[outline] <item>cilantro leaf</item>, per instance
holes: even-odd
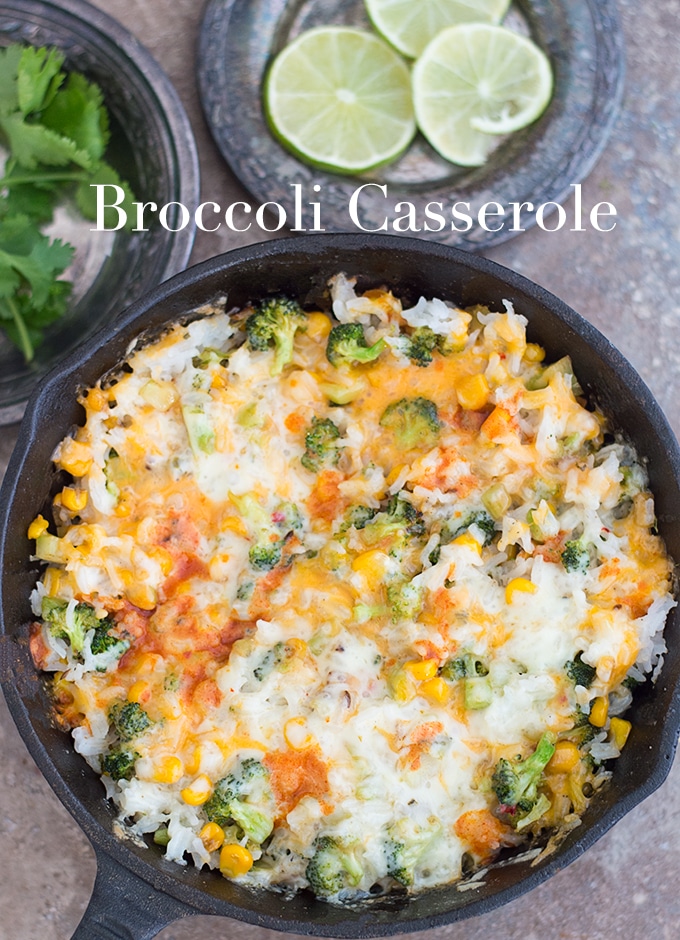
[[[17,74],[22,53],[22,47],[16,44],[0,50],[0,114],[7,114],[18,109],[19,105],[17,82]]]
[[[19,113],[14,113],[0,117],[0,128],[5,132],[13,158],[18,166],[34,170],[40,163],[50,166],[63,166],[74,163],[86,169],[92,164],[88,152],[80,149],[74,141],[40,124],[29,124]]]
[[[49,49],[45,47],[37,48],[29,46],[23,48],[17,70],[17,88],[19,109],[24,116],[41,110],[49,104],[65,77],[61,70],[65,56],[55,48]]]
[[[6,279],[8,269],[18,274],[25,286],[31,293],[34,303],[38,306],[45,301],[48,295],[51,282],[69,266],[73,255],[73,247],[57,239],[51,241],[48,236],[42,235],[29,218],[22,216],[12,216],[4,220],[0,234],[0,277],[4,274]]]
[[[37,224],[47,223],[52,219],[56,197],[57,183],[49,183],[39,180],[34,183],[30,182],[11,184],[11,176],[6,197],[0,197],[0,221],[8,216],[21,215],[28,217]]]
[[[108,115],[103,105],[103,96],[100,89],[79,73],[71,73],[64,87],[59,90],[51,103],[43,112],[42,122],[45,126],[74,141],[80,149],[88,154],[93,163],[99,160],[104,154],[109,138]]]
[[[67,310],[72,287],[70,282],[62,280],[52,282],[45,302],[38,307],[34,305],[30,294],[19,293],[13,298],[0,296],[0,319],[4,320],[3,328],[10,340],[22,350],[27,361],[33,358],[35,347],[43,340],[44,328],[52,322],[64,316]]]
[[[33,357],[34,342],[41,337],[41,328],[64,312],[71,285],[57,280],[71,262],[74,248],[58,240],[51,240],[39,232],[30,219],[24,216],[14,216],[4,219],[0,234],[0,317],[5,321],[4,328],[10,338],[19,345],[28,361]]]

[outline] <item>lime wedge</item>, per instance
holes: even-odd
[[[265,113],[272,129],[281,142],[301,159],[315,166],[341,173],[360,173],[393,160],[407,148],[416,131],[411,94],[410,73],[407,65],[383,40],[362,30],[340,27],[321,27],[304,32],[278,54],[267,75],[264,92]]]
[[[543,112],[551,97],[553,85],[551,65],[545,54],[531,41],[503,27],[483,24],[466,24],[446,29],[433,39],[415,65],[413,71],[413,97],[417,123],[430,144],[447,160],[467,166],[481,165],[498,143],[498,135],[514,132],[532,122]]]
[[[416,0],[364,0],[368,14],[376,29],[398,50],[407,57],[416,58],[422,53],[429,42],[439,33],[449,27],[470,22],[499,23],[508,9],[510,0]]]

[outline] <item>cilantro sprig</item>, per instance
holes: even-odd
[[[94,219],[96,207],[91,186],[97,183],[115,183],[123,188],[127,202],[134,200],[129,187],[104,159],[109,137],[109,120],[100,88],[80,74],[63,70],[64,56],[58,49],[15,44],[0,50],[0,142],[8,152],[0,182],[0,327],[21,350],[27,362],[31,361],[46,326],[66,313],[72,285],[60,277],[71,263],[74,248],[58,239],[49,239],[39,228],[51,220],[58,201],[72,200],[85,218]]]

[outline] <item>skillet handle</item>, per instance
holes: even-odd
[[[161,892],[103,852],[97,853],[97,872],[93,892],[86,910],[71,940],[150,940],[173,921],[200,913],[196,909]]]

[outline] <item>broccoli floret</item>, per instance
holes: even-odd
[[[228,363],[227,354],[223,351],[212,347],[206,347],[192,358],[192,364],[194,368],[203,370],[208,368],[212,363],[218,363],[225,367]]]
[[[258,681],[262,681],[275,670],[281,668],[291,657],[294,653],[293,647],[283,642],[278,642],[271,649],[267,651],[257,667],[254,669],[253,674]]]
[[[204,810],[209,820],[217,823],[223,828],[233,823],[239,826],[244,833],[251,841],[261,844],[272,832],[274,823],[272,814],[264,810],[259,804],[269,804],[272,798],[269,788],[269,774],[261,762],[251,758],[242,761],[237,770],[218,782],[211,797],[204,805]]]
[[[401,884],[406,887],[410,886],[413,882],[413,873],[412,869],[405,857],[406,853],[406,848],[404,843],[393,840],[388,840],[385,845],[385,849],[387,864],[387,873],[393,878]]]
[[[448,544],[459,535],[474,525],[480,529],[484,536],[483,546],[489,545],[496,534],[496,528],[494,520],[485,510],[479,510],[469,513],[462,523],[458,522],[454,523],[450,522],[445,523],[440,533],[440,541],[430,555],[431,564],[436,564],[439,559],[442,546]]]
[[[97,617],[94,609],[91,605],[84,603],[78,603],[69,610],[69,603],[49,596],[43,596],[41,607],[42,618],[48,625],[52,635],[68,641],[74,653],[78,655],[82,654],[86,635],[89,630],[96,630],[100,625],[100,621]]]
[[[307,865],[306,876],[312,891],[319,897],[328,897],[336,895],[345,888],[356,886],[360,882],[364,872],[352,852],[341,847],[335,839],[329,836],[319,836],[315,842],[315,853]]]
[[[114,704],[109,712],[109,720],[121,740],[128,741],[138,736],[150,727],[151,721],[144,709],[138,703],[132,702]]]
[[[256,542],[249,550],[249,562],[257,570],[268,571],[280,564],[283,556],[283,549],[289,537],[296,531],[302,528],[303,521],[298,507],[292,503],[280,503],[270,516],[256,501],[241,499],[243,513],[258,531]]]
[[[439,668],[439,675],[449,681],[463,680],[464,703],[467,710],[478,710],[488,707],[491,703],[493,696],[493,690],[488,676],[489,670],[484,660],[472,653],[465,653],[459,656],[450,659]]]
[[[322,468],[336,465],[340,456],[340,448],[333,443],[340,437],[340,431],[333,421],[328,418],[321,419],[314,416],[310,427],[305,436],[305,452],[301,459],[303,466],[312,472],[316,472]]]
[[[334,326],[330,333],[327,341],[326,354],[332,365],[337,366],[354,362],[362,363],[371,362],[379,356],[385,346],[385,342],[382,338],[369,347],[366,341],[362,325],[357,323],[344,323]]]
[[[258,544],[250,548],[249,553],[249,559],[251,566],[259,570],[266,571],[272,570],[281,562],[282,556],[282,548],[283,542],[281,540],[267,544]]]
[[[484,535],[484,540],[483,545],[486,546],[491,543],[496,533],[496,525],[489,513],[484,510],[472,511],[467,517],[462,524],[457,527],[452,536],[453,539],[473,525],[480,529]]]
[[[414,880],[414,873],[416,868],[435,838],[440,834],[440,829],[425,829],[418,826],[408,819],[403,818],[390,827],[384,848],[387,865],[387,871],[390,876],[406,887],[410,886]]]
[[[243,831],[250,841],[261,845],[273,831],[274,823],[272,816],[263,812],[257,808],[239,800],[235,800],[230,803],[230,817]]]
[[[127,649],[129,645],[126,641],[122,640],[109,632],[113,626],[113,622],[108,618],[99,621],[97,626],[94,631],[90,646],[92,653],[96,655],[110,650],[115,647],[122,646]]]
[[[384,510],[375,515],[363,528],[363,540],[370,545],[383,544],[387,552],[392,555],[398,555],[406,546],[411,539],[419,537],[425,533],[426,529],[422,514],[406,499],[396,494],[391,497]]]
[[[592,666],[582,661],[582,654],[580,651],[576,657],[565,664],[565,669],[568,676],[574,684],[588,688],[591,686],[596,674],[596,669]]]
[[[407,353],[410,359],[418,366],[425,367],[433,361],[433,351],[439,346],[439,337],[430,327],[424,326],[415,329],[408,338],[408,342]]]
[[[492,786],[500,804],[508,811],[515,825],[534,810],[539,800],[539,793],[538,789],[544,769],[554,753],[555,748],[549,735],[545,732],[540,739],[534,752],[524,760],[518,759],[510,761],[502,757],[498,762],[492,777]]]
[[[564,568],[570,572],[575,571],[584,572],[588,569],[590,562],[590,557],[587,545],[580,539],[566,542],[565,547],[561,554],[561,558]]]
[[[409,581],[396,584],[388,584],[387,589],[387,598],[392,614],[392,618],[394,622],[402,620],[414,620],[421,611],[423,603],[423,588]]]
[[[390,839],[385,843],[385,850],[387,865],[387,873],[406,888],[412,885],[414,880],[414,870],[424,853],[425,849],[431,840],[431,835],[428,835],[427,840],[423,842],[407,843]]]
[[[136,752],[121,748],[117,748],[112,750],[102,758],[101,766],[103,774],[106,774],[116,781],[123,779],[128,780],[134,776],[134,767],[135,761],[141,756]]]
[[[489,670],[483,659],[471,653],[465,653],[457,657],[451,658],[442,665],[439,670],[439,674],[448,681],[453,681],[465,678],[483,677],[488,675]]]
[[[418,536],[423,535],[426,529],[422,514],[409,500],[404,498],[399,494],[394,494],[387,503],[385,524],[394,527],[403,528],[408,536]]]
[[[292,359],[295,333],[300,329],[306,329],[306,316],[297,302],[284,298],[271,298],[262,302],[246,320],[245,327],[248,343],[253,350],[264,350],[274,346],[275,350],[274,360],[270,371],[272,375],[278,375]]]
[[[378,510],[374,508],[361,505],[349,506],[345,514],[344,520],[340,531],[345,531],[352,527],[358,530],[362,529],[373,520]]]
[[[380,425],[392,432],[397,442],[403,449],[408,450],[418,447],[429,448],[434,447],[438,439],[441,426],[436,406],[433,402],[423,397],[401,399],[388,405],[380,419]]]
[[[574,717],[574,727],[567,733],[567,737],[580,747],[588,743],[595,737],[599,730],[590,723],[589,716],[578,705]]]

